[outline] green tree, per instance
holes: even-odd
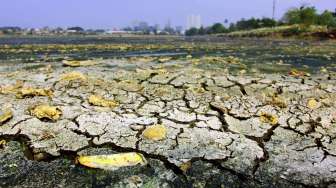
[[[308,25],[317,24],[318,16],[317,12],[315,8],[316,7],[302,7],[298,8],[292,9],[286,12],[283,19],[285,20],[283,21],[289,24],[303,24]]]
[[[263,27],[273,27],[277,25],[277,21],[273,19],[269,18],[263,18],[260,20],[261,24],[259,24]]]
[[[252,18],[245,20],[246,19],[242,19],[236,23],[235,28],[238,30],[244,30],[255,29],[265,27],[273,27],[277,25],[277,22],[274,20],[270,18],[263,18],[261,19]]]
[[[190,29],[186,31],[185,35],[190,36],[198,35],[199,34],[199,30],[196,28],[190,28]]]
[[[199,36],[200,35],[204,35],[207,34],[206,30],[202,25],[198,31]]]
[[[327,11],[325,11],[320,15],[319,15],[318,19],[318,23],[319,25],[323,25],[331,27],[336,27],[336,18],[333,16],[332,12],[325,10]]]
[[[288,24],[297,24],[301,23],[300,14],[299,9],[290,9],[292,10],[288,10],[285,14],[283,18],[283,21]]]
[[[235,24],[234,23],[230,23],[229,30],[229,32],[236,31],[237,29]]]
[[[318,15],[316,10],[315,7],[302,7],[300,11],[301,20],[303,24],[308,25],[316,24],[317,23]]]
[[[213,33],[223,33],[227,32],[227,30],[223,24],[219,23],[215,23],[212,27],[211,25],[210,32]]]

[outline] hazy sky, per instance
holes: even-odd
[[[81,26],[87,28],[104,28],[123,27],[131,24],[136,20],[143,20],[153,24],[157,23],[162,26],[170,20],[173,25],[178,25],[185,26],[188,14],[197,14],[201,15],[203,25],[208,25],[215,22],[222,22],[225,18],[230,21],[235,21],[241,18],[272,16],[272,0],[1,0],[0,5],[0,26],[42,27],[47,26],[55,27],[58,26],[64,27],[71,26]],[[280,18],[283,13],[290,8],[299,6],[303,4],[313,5],[320,11],[325,9],[334,10],[336,7],[336,0],[277,0],[277,5],[276,18]]]

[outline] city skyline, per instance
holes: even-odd
[[[163,28],[168,20],[171,20],[171,25],[176,26],[183,26],[185,29],[187,25],[186,20],[189,15],[200,15],[202,18],[202,25],[206,26],[218,22],[223,23],[226,19],[230,22],[234,22],[242,18],[259,17],[273,17],[273,0],[256,0],[252,3],[248,3],[244,0],[229,1],[215,0],[208,1],[202,0],[185,0],[179,1],[175,0],[160,2],[153,0],[148,0],[140,2],[132,0],[117,1],[113,2],[106,0],[102,0],[97,3],[89,0],[60,0],[56,1],[48,0],[4,0],[0,9],[0,26],[17,26],[27,28],[32,27],[41,28],[45,26],[54,27],[61,27],[80,26],[84,28],[101,28],[106,29],[127,27],[131,25],[134,20],[144,21],[151,25],[159,24]],[[274,17],[279,20],[284,12],[291,8],[300,6],[304,4],[314,6],[320,11],[327,9],[333,11],[336,7],[334,0],[299,0],[295,1],[291,0],[278,0]]]

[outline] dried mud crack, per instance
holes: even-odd
[[[48,187],[60,186],[109,187],[231,187],[336,187],[336,80],[331,76],[321,77],[314,76],[303,82],[301,78],[268,74],[262,74],[255,76],[238,76],[213,70],[197,69],[190,64],[176,62],[177,66],[153,63],[132,63],[131,68],[124,68],[127,62],[111,60],[89,67],[66,67],[56,64],[52,71],[43,69],[26,70],[24,64],[17,67],[17,74],[3,71],[0,75],[0,103],[4,121],[0,125],[0,186],[18,186],[33,187],[37,185]],[[125,167],[110,171],[97,169],[90,169],[75,163],[75,157],[83,155],[95,155],[120,153],[133,152],[142,154],[148,161],[147,165]],[[21,96],[23,89],[31,93]],[[11,113],[3,113],[9,109]]]

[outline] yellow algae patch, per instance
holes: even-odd
[[[260,116],[260,121],[264,123],[268,123],[272,125],[276,125],[278,123],[278,119],[277,116],[270,114],[262,112]]]
[[[0,125],[1,125],[12,118],[13,116],[13,112],[11,110],[7,109],[4,109],[6,110],[2,110],[4,111],[0,113]]]
[[[179,166],[179,167],[185,174],[192,166],[192,165],[191,161],[187,161],[189,162],[184,163]]]
[[[164,63],[169,61],[172,60],[172,57],[162,57],[158,59],[159,64],[160,63]]]
[[[311,75],[308,73],[303,71],[295,70],[297,69],[292,69],[289,73],[290,76],[297,77],[304,77],[304,76],[308,77]]]
[[[145,138],[151,140],[157,141],[162,140],[166,138],[167,130],[165,126],[160,124],[156,125],[149,127],[144,130],[142,134],[144,137]]]
[[[13,77],[18,75],[19,73],[20,75],[20,71],[16,71],[12,72],[3,74],[7,76],[5,77]]]
[[[92,60],[80,61],[71,61],[65,60],[61,62],[64,64],[62,65],[67,66],[74,67],[87,66],[91,66],[99,64],[100,63]]]
[[[75,67],[79,67],[80,65],[80,61],[73,61],[63,60],[62,63],[63,65],[68,66]]]
[[[45,105],[39,105],[30,110],[31,115],[32,115],[38,118],[39,119],[44,119],[44,118],[55,121],[59,119],[61,117],[62,113],[62,111],[58,108],[53,106]]]
[[[240,59],[232,56],[225,57],[217,56],[204,56],[206,57],[202,57],[201,60],[202,61],[206,63],[221,63],[236,64],[240,64]]]
[[[239,74],[246,74],[248,72],[244,69],[243,69],[239,71]]]
[[[144,87],[140,84],[137,82],[133,80],[124,80],[120,82],[118,83],[120,84],[115,85],[120,89],[122,89],[128,91],[134,92],[142,90]]]
[[[146,63],[155,61],[157,59],[156,57],[144,56],[142,57],[131,57],[129,60],[132,62],[141,62]]]
[[[0,86],[0,93],[3,94],[7,94],[16,93],[18,89],[22,88],[23,86],[23,81],[15,81],[17,82],[13,85],[7,86]]]
[[[47,65],[45,67],[39,68],[39,71],[47,73],[52,73],[53,72],[53,68],[52,68],[51,64]]]
[[[168,72],[166,69],[162,68],[160,69],[158,69],[157,73],[160,74],[167,74]]]
[[[241,60],[239,58],[232,56],[227,56],[229,57],[224,57],[224,61],[228,62],[226,63],[235,64],[239,64]]]
[[[16,93],[17,98],[22,98],[36,96],[45,96],[52,97],[53,93],[54,92],[50,89],[44,89],[28,87],[24,87],[26,88],[21,88],[17,93],[17,95]]]
[[[202,62],[203,61],[207,63],[225,63],[224,59],[221,57],[212,57],[206,56],[202,58]]]
[[[202,61],[198,58],[187,58],[187,60],[191,63],[196,65],[200,63]]]
[[[328,71],[325,67],[321,67],[320,72],[323,73],[328,73]]]
[[[307,103],[307,107],[311,109],[315,109],[318,108],[319,104],[317,101],[318,100],[313,99],[309,99]]]
[[[67,73],[60,76],[60,80],[63,81],[73,81],[77,80],[82,81],[86,81],[87,79],[87,77],[81,73],[79,72],[69,72],[71,73]]]
[[[106,155],[86,156],[80,156],[76,159],[78,163],[87,167],[94,168],[96,168],[108,170],[114,170],[123,167],[139,165],[143,165],[147,164],[147,162],[143,155],[133,152],[129,152],[131,153],[125,153]]]
[[[7,141],[5,140],[0,140],[0,149],[5,147],[5,146],[7,143]]]
[[[45,89],[29,87],[23,87],[23,82],[21,81],[17,81],[16,84],[8,86],[0,86],[0,93],[5,94],[16,94],[17,98],[31,97],[36,96],[45,96],[52,97],[53,93],[54,92],[50,89]]]
[[[45,130],[43,130],[41,134],[40,134],[38,139],[41,140],[46,140],[51,139],[56,137],[55,133]]]
[[[286,103],[285,99],[284,99],[281,97],[274,95],[273,95],[271,100],[267,102],[269,103],[268,104],[280,107],[281,108],[285,108],[287,107],[287,103]]]
[[[206,90],[200,86],[196,87],[198,86],[189,86],[187,89],[196,94],[204,93]]]
[[[106,99],[101,96],[97,95],[91,95],[88,100],[88,101],[91,105],[105,107],[111,107],[111,108],[115,107],[119,105],[119,103],[114,100],[110,100]]]

